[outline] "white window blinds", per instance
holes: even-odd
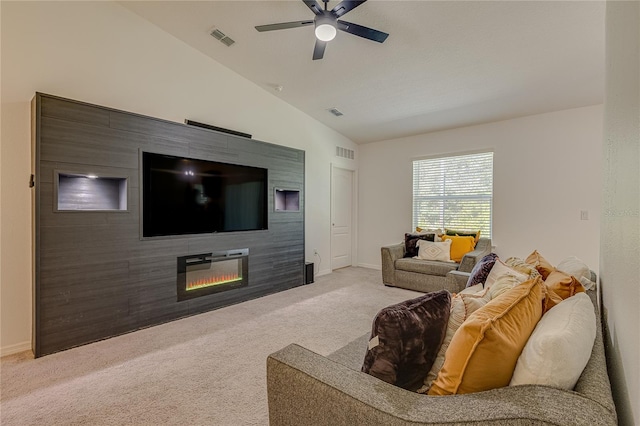
[[[482,153],[445,157],[422,159],[413,161],[413,227],[430,228],[445,228],[474,231],[480,229],[482,236],[491,237],[493,173],[493,152]]]

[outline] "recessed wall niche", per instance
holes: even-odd
[[[92,174],[81,174],[60,172],[56,171],[55,178],[57,199],[56,208],[57,211],[127,211],[127,179],[122,177],[109,177],[99,176]]]
[[[275,211],[296,211],[296,212],[300,210],[300,190],[292,190],[275,188],[274,197]]]

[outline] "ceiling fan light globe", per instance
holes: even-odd
[[[318,40],[325,41],[325,42],[330,41],[334,39],[337,33],[336,27],[328,23],[322,23],[324,24],[317,25],[315,29],[315,34]]]

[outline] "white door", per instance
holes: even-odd
[[[335,167],[332,166],[331,183],[331,270],[352,266],[352,214],[353,192],[353,171]]]

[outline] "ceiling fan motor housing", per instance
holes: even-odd
[[[323,15],[318,15],[315,19],[315,34],[318,39],[322,41],[329,41],[334,39],[336,35],[337,31],[337,20],[329,11],[324,11]]]

